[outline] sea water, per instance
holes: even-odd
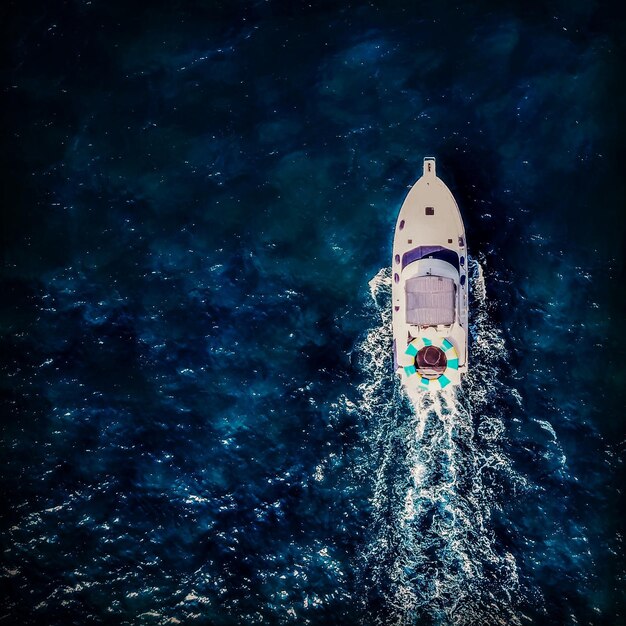
[[[623,28],[610,6],[589,2],[545,4],[479,2],[470,5],[390,3],[76,3],[21,4],[6,15],[3,166],[2,381],[2,545],[0,618],[3,624],[272,624],[567,625],[624,623],[623,523],[620,511],[624,444],[623,240]],[[453,190],[465,222],[470,258],[470,370],[460,389],[408,397],[392,373],[389,266],[395,218],[425,156],[436,156],[438,176]]]

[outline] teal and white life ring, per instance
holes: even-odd
[[[409,343],[399,363],[403,368],[404,373],[408,379],[415,374],[418,378],[418,384],[424,388],[437,390],[445,388],[450,384],[457,384],[460,382],[459,365],[459,360],[457,351],[453,344],[447,339],[438,337],[431,339],[424,337],[418,337]],[[446,357],[446,366],[442,373],[433,378],[424,376],[415,365],[415,361],[419,351],[429,346],[433,346],[440,349]]]

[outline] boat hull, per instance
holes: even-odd
[[[468,300],[467,253],[464,226],[458,206],[450,190],[437,176],[435,158],[425,158],[422,177],[412,186],[399,212],[394,235],[392,266],[392,311],[394,346],[394,368],[407,387],[418,389],[436,389],[459,384],[468,367]]]

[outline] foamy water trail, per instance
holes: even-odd
[[[371,537],[364,557],[369,600],[378,624],[522,624],[517,607],[523,591],[515,558],[497,538],[493,522],[502,504],[502,491],[521,493],[529,487],[523,477],[516,473],[504,450],[505,427],[502,398],[519,403],[519,394],[504,383],[507,354],[504,340],[490,319],[482,269],[477,260],[470,260],[471,310],[470,318],[471,350],[471,371],[461,387],[441,392],[421,392],[410,398],[392,373],[391,269],[382,269],[370,282],[371,293],[381,317],[381,324],[369,332],[358,350],[367,380],[359,387],[360,401],[356,408],[367,425],[371,469],[375,473]]]

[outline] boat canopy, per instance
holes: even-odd
[[[455,282],[450,278],[429,275],[414,277],[407,280],[405,288],[406,294],[406,320],[408,324],[421,326],[450,325],[454,323],[455,317]]]

